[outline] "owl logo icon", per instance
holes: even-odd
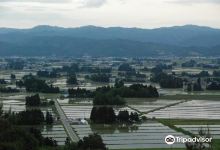
[[[171,135],[169,135],[165,137],[165,142],[166,144],[171,145],[175,143],[175,137]]]

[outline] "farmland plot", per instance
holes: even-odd
[[[16,100],[6,100],[2,101],[3,106],[3,110],[4,112],[8,112],[10,110],[13,112],[17,112],[24,111],[26,109],[25,106],[25,102]]]
[[[106,86],[110,85],[107,83],[106,84],[102,83],[97,83],[83,82],[76,86],[74,85],[69,85],[66,83],[67,79],[65,78],[58,78],[53,84],[54,86],[58,86],[60,89],[64,90],[68,90],[68,88],[78,89],[76,88],[78,88],[90,90],[94,90],[99,87]],[[84,79],[83,80],[84,82]]]
[[[166,144],[165,145],[164,139],[166,136],[171,134],[175,136],[184,137],[188,137],[180,133],[173,130],[168,127],[156,122],[145,122],[147,123],[132,125],[134,126],[124,126],[108,125],[110,126],[104,125],[72,125],[75,131],[76,131],[80,138],[87,136],[92,133],[97,133],[101,135],[105,144],[106,144],[109,149],[129,149],[150,148],[169,148],[170,146]],[[183,144],[178,143],[171,146],[174,148],[183,148],[186,146]]]
[[[163,109],[147,114],[148,117],[164,118],[181,119],[219,119],[220,117],[220,103],[219,101],[205,100],[193,100],[184,103],[180,103],[180,104]]]
[[[92,105],[63,105],[61,106],[68,119],[81,119],[86,118],[86,119],[90,118],[90,114],[93,107]],[[115,107],[114,109],[116,114],[119,114],[117,113],[121,110],[126,110],[130,112],[133,112],[133,110],[128,107],[122,107],[124,108],[117,107],[119,108]]]
[[[22,111],[26,110],[25,102],[24,101],[14,100],[4,100],[2,101],[3,107],[3,111],[6,112],[10,111],[13,112],[17,113]],[[46,113],[47,111],[51,113],[53,117],[54,116],[55,116],[54,112],[53,112],[52,108],[46,107],[40,107],[40,108],[43,113],[45,117],[46,115]]]
[[[11,74],[15,74],[16,75],[16,79],[21,80],[19,79],[23,79],[21,78],[25,75],[33,74],[31,75],[36,75],[36,72],[26,71],[19,71],[11,70],[13,71],[9,70],[11,71],[0,71],[0,77],[1,79],[10,80],[11,78]]]
[[[86,106],[80,105],[65,105],[61,106],[64,112],[68,119],[75,119],[86,118],[90,118],[90,114],[93,106],[91,105]]]
[[[65,141],[68,136],[62,125],[52,125],[54,126],[49,127],[51,126],[44,126],[44,129],[43,127],[41,134],[42,132],[43,137],[50,137],[57,141],[57,144],[60,145],[65,145]]]
[[[65,130],[64,129],[62,125],[53,125],[51,126],[43,126],[43,130],[39,125],[39,129],[43,132],[41,132],[44,138],[45,137],[51,137],[55,140],[56,140],[58,145],[64,145],[65,143],[66,137],[68,137]],[[12,112],[18,113],[18,112],[26,110],[25,102],[24,101],[14,100],[3,100],[2,102],[3,106],[3,110],[4,112],[8,112],[10,110]],[[40,108],[46,118],[46,111],[52,112],[51,113],[54,118],[56,116],[52,109],[53,108],[44,107],[42,107]]]
[[[173,104],[180,102],[180,100],[156,100],[140,101],[139,103],[137,99],[136,104],[129,104],[129,106],[140,111],[140,112],[145,113],[152,110],[163,107],[168,105]]]

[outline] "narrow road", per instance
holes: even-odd
[[[146,114],[156,111],[167,108],[168,107],[169,107],[181,104],[182,103],[188,102],[189,101],[193,101],[191,100],[181,100],[181,101],[174,103],[169,104],[164,106],[158,107],[148,111],[144,112],[139,111],[139,110],[134,108],[129,105],[126,105],[126,106],[135,111],[141,114]]]
[[[67,117],[66,116],[60,105],[56,99],[54,99],[56,109],[59,115],[61,121],[64,127],[72,142],[77,142],[79,141],[79,137],[78,136],[72,128],[69,122],[68,121]]]

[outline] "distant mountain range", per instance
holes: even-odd
[[[0,56],[48,56],[52,55],[63,56],[75,56],[77,57],[85,55],[98,56],[146,56],[144,57],[151,56],[220,56],[220,29],[191,25],[168,27],[153,29],[127,28],[117,27],[106,28],[93,26],[87,26],[75,28],[66,28],[42,25],[29,29],[0,28]]]

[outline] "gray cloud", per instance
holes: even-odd
[[[10,8],[5,6],[0,6],[0,11],[3,12],[1,11],[6,11]]]
[[[1,18],[5,16],[6,13],[7,15],[8,11],[12,10],[8,7],[6,6],[5,6],[0,6],[0,18]],[[1,20],[2,19],[0,19],[0,20]]]
[[[104,5],[105,3],[106,5],[107,0],[83,0],[81,1],[82,7],[96,7],[94,8],[99,7],[100,7]]]
[[[46,3],[63,3],[72,2],[72,0],[0,0],[0,2],[31,2]]]
[[[204,3],[211,3],[220,4],[220,0],[171,0],[167,1],[170,2],[180,4],[189,4]]]

